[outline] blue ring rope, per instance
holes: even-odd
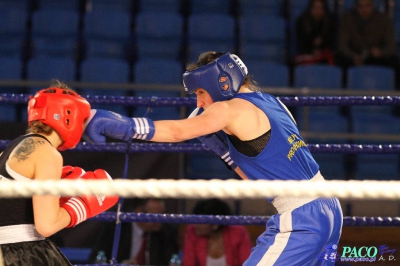
[[[160,214],[138,213],[121,212],[119,215],[115,212],[104,212],[90,219],[108,222],[114,221],[118,219],[121,223],[126,222],[152,222],[167,223],[190,224],[209,224],[232,225],[265,225],[270,216],[233,216],[211,215],[194,215],[172,214]],[[400,226],[400,217],[367,217],[349,216],[343,218],[343,226]]]
[[[400,105],[400,96],[297,96],[293,97],[276,97],[288,106],[310,106],[333,105],[339,105],[343,106],[350,105]],[[154,96],[150,97],[120,96],[92,96],[88,95],[86,96],[82,95],[92,104],[107,104],[114,105],[137,106],[151,106],[155,107],[178,106],[194,107],[196,104],[196,99],[191,97],[158,97]],[[29,94],[0,94],[0,103],[27,103],[29,99]]]

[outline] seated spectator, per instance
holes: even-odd
[[[329,10],[325,0],[310,0],[306,9],[296,20],[297,53],[294,59],[294,64],[302,64],[325,63],[332,65],[334,64],[334,57],[335,35],[336,31],[335,22]]]
[[[216,266],[223,266],[227,265],[234,266],[241,266],[249,256],[253,245],[248,232],[244,226],[240,226],[208,224],[198,224],[194,225],[189,225],[186,230],[184,241],[183,254],[183,266],[190,266],[194,265],[199,266],[207,266],[211,265]],[[208,199],[197,202],[194,208],[193,213],[197,215],[232,215],[231,211],[227,203],[218,199]]]
[[[337,64],[345,68],[350,66],[369,65],[381,65],[394,68],[397,72],[397,76],[399,76],[399,63],[397,57],[397,50],[394,26],[392,21],[388,15],[381,13],[375,9],[375,0],[354,0],[355,5],[353,9],[343,14],[340,19],[338,37],[338,51]],[[400,84],[397,81],[397,86]]]
[[[139,265],[168,265],[172,256],[179,253],[178,242],[178,227],[174,224],[165,224],[150,222],[136,222],[132,223],[123,223],[121,227],[121,231],[118,251],[116,260],[120,263]],[[165,213],[165,205],[163,200],[159,199],[130,199],[126,199],[124,205],[124,211],[143,213],[147,213],[160,214]],[[111,259],[111,252],[114,239],[115,223],[104,223],[107,224],[102,233],[98,245],[94,247],[90,260],[94,263],[96,254],[101,250],[105,251],[107,259]]]

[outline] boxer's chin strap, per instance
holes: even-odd
[[[116,258],[119,246],[120,237],[121,233],[121,228],[122,224],[120,221],[120,214],[123,206],[124,200],[123,196],[119,198],[117,214],[116,226],[114,234],[114,240],[113,244],[111,260],[110,261],[111,265],[114,265],[118,263]],[[126,179],[127,177],[128,172],[129,158],[130,148],[132,143],[132,139],[130,139],[127,143],[127,150],[125,154],[124,172],[123,173],[122,179]]]

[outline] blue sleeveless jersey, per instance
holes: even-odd
[[[265,148],[256,157],[250,157],[238,152],[229,140],[229,148],[230,156],[246,175],[250,179],[254,180],[258,179],[275,180],[307,180],[312,178],[318,171],[319,167],[300,135],[296,124],[283,106],[274,96],[267,94],[263,94],[260,92],[252,93],[239,93],[234,97],[249,101],[262,110],[267,116],[271,125],[271,132],[270,139]]]

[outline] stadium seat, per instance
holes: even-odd
[[[0,79],[9,80],[20,80],[22,75],[22,63],[20,59],[15,57],[0,57]],[[18,107],[16,104],[10,103],[0,103],[0,121],[16,122],[18,118],[17,111]],[[14,93],[21,93],[23,88],[15,87],[0,87],[0,94],[5,93],[9,94]]]
[[[63,56],[69,56],[75,59],[77,55],[77,49],[79,34],[79,12],[71,9],[47,8],[35,10],[32,16],[32,50],[34,56],[42,55]]]
[[[139,12],[144,12],[148,11],[153,12],[159,12],[176,13],[180,13],[182,6],[182,2],[186,0],[140,0],[138,10],[139,8]]]
[[[347,76],[348,78],[346,87],[351,90],[355,90],[374,91],[374,90],[381,91],[393,91],[395,87],[395,73],[393,69],[382,66],[366,65],[364,66],[360,66],[350,67],[347,71]]]
[[[315,65],[299,65],[294,68],[293,77],[293,83],[295,88],[323,89],[336,90],[342,90],[342,69],[336,66],[324,65]],[[339,111],[339,106],[331,106],[320,109],[314,107],[315,112],[319,110],[325,113],[331,113],[340,116]],[[301,124],[302,117],[299,115],[301,114],[303,107],[298,108],[299,116],[296,116],[300,123]],[[342,119],[338,117],[339,121]],[[314,114],[311,111],[310,114]]]
[[[76,71],[76,67],[75,62],[72,58],[68,57],[58,57],[42,56],[38,56],[30,59],[27,64],[27,76],[28,80],[37,81],[48,81],[50,86],[51,81],[56,79],[63,82],[75,81]],[[32,94],[36,93],[37,90],[42,88],[35,87],[37,88],[30,88],[28,93]]]
[[[45,56],[41,55],[30,59],[27,64],[27,79],[31,81],[37,81],[48,82],[48,86],[55,80],[59,80],[60,82],[64,82],[68,85],[68,81],[75,81],[76,73],[76,67],[75,62],[72,58],[68,57],[59,57]],[[34,95],[37,91],[43,88],[43,86],[38,87],[30,87],[26,90],[30,95]],[[22,112],[22,121],[26,121],[27,117],[26,112]]]
[[[264,87],[289,87],[289,68],[287,65],[275,62],[247,60],[245,64],[255,80],[259,86]]]
[[[92,57],[84,60],[80,67],[80,81],[83,82],[106,83],[129,83],[130,69],[128,62],[124,60],[115,58],[110,58]],[[83,96],[89,95],[90,96],[126,96],[126,91],[119,89],[106,89],[84,88],[80,91]],[[92,108],[97,108],[110,110],[127,116],[127,111],[125,106],[115,104],[107,105],[107,106],[100,104],[92,104]]]
[[[363,112],[359,111],[355,112],[352,110],[350,114],[352,123],[352,129],[353,133],[357,133],[361,134],[363,133],[368,134],[375,139],[379,135],[387,135],[398,136],[400,131],[400,117],[395,116],[389,113],[383,112],[371,112],[367,110]],[[364,143],[375,144],[392,144],[394,140],[383,140],[377,139],[375,140],[364,141]]]
[[[69,10],[79,12],[83,7],[84,1],[78,0],[67,0],[69,1],[61,0],[35,0],[39,3],[37,8],[41,9],[45,9],[49,8],[50,9]]]
[[[370,65],[366,66],[360,66],[352,67],[347,70],[347,79],[346,86],[348,90],[352,90],[367,91],[374,92],[372,91],[380,92],[384,91],[386,92],[395,91],[395,73],[393,69],[387,67],[381,66],[377,66]],[[372,113],[376,112],[390,114],[392,111],[392,106],[352,106],[351,109],[352,112],[357,113],[355,112],[363,113],[367,112]]]
[[[272,61],[280,63],[286,63],[286,22],[284,18],[274,15],[247,15],[240,18],[239,23],[239,47],[240,55],[244,62],[251,60],[259,60]]]
[[[11,8],[11,9],[15,8],[21,10],[29,11],[31,7],[31,1],[29,0],[0,0],[0,10],[5,10]]]
[[[329,89],[336,89],[340,90],[342,87],[342,71],[340,67],[327,65],[300,65],[295,67],[294,72],[294,87],[299,88],[306,87],[310,88]]]
[[[10,7],[8,8],[0,9],[0,36],[1,40],[0,45],[0,55],[11,56],[22,58],[25,56],[24,51],[27,34],[28,13],[27,10],[14,7]]]
[[[97,9],[104,10],[104,9],[109,10],[116,10],[128,12],[130,13],[132,11],[133,7],[133,2],[135,2],[136,1],[126,0],[86,0],[87,2],[87,11],[90,12]]]
[[[135,37],[136,43],[136,59],[139,60],[145,58],[161,58],[177,60],[181,58],[182,54],[183,28],[184,24],[183,17],[177,13],[157,12],[143,11],[136,15]]]
[[[400,171],[399,167],[400,163],[399,154],[357,154],[356,167],[356,171],[355,178],[358,180],[399,180],[400,176]]]
[[[231,0],[214,0],[210,1],[198,0],[190,0],[190,14],[203,13],[211,14],[209,13],[223,14],[230,15],[232,12],[232,5],[233,1]]]
[[[313,157],[318,164],[319,166],[319,170],[326,180],[344,180],[346,179],[345,170],[345,164],[346,164],[344,155],[340,154],[318,153],[312,153]]]
[[[183,68],[180,62],[175,60],[161,59],[143,59],[136,62],[134,65],[133,71],[135,83],[140,84],[154,84],[159,86],[162,85],[171,85],[182,86],[182,80]],[[180,119],[180,107],[154,107],[148,115],[148,117],[156,120],[165,119]],[[135,96],[142,97],[180,97],[182,91],[171,91],[156,89],[142,89],[138,88],[135,92]],[[142,117],[147,111],[147,107],[137,107],[135,110],[135,114]]]
[[[131,21],[130,12],[123,10],[115,9],[97,8],[85,14],[84,18],[83,33],[83,38],[85,45],[85,57],[112,57],[126,60],[130,55],[129,52],[131,37]]]
[[[283,2],[280,0],[241,0],[239,1],[240,9],[240,14],[243,16],[264,15],[281,15],[283,10]]]
[[[190,15],[188,19],[188,55],[190,61],[195,61],[202,52],[210,51],[211,50],[221,52],[235,52],[235,22],[233,16],[222,14],[214,14],[200,13]]]

